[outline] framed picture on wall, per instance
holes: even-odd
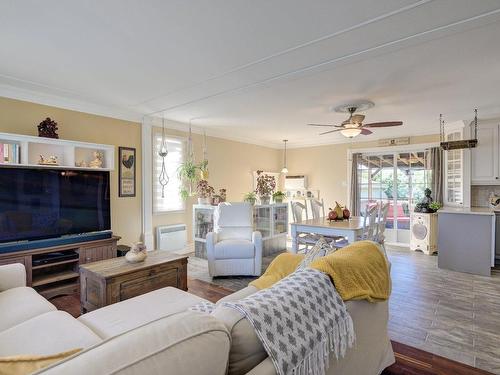
[[[119,197],[136,197],[136,149],[127,147],[119,147],[119,153],[118,157],[119,163]]]

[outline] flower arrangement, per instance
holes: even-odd
[[[210,198],[215,192],[214,188],[213,187],[209,185],[207,180],[199,180],[197,184],[197,193],[199,198]]]
[[[223,188],[221,189],[219,189],[219,193],[220,199],[221,202],[225,202],[227,198],[227,190]]]
[[[260,170],[258,171],[257,172],[257,185],[255,191],[259,196],[270,196],[273,192],[276,187],[276,182],[274,177],[263,173],[264,172]]]
[[[434,212],[438,211],[442,206],[440,202],[438,202],[434,201],[429,204],[429,208]]]

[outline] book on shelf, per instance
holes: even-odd
[[[20,152],[20,145],[11,143],[0,143],[0,164],[20,164],[21,153]]]

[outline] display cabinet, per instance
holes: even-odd
[[[253,206],[253,222],[254,230],[261,232],[263,240],[263,257],[286,249],[286,244],[288,225],[288,206],[285,202],[280,204],[258,205]],[[206,234],[213,231],[214,225],[213,215],[216,206],[206,205],[193,205],[193,238],[195,246],[195,257],[206,258]]]

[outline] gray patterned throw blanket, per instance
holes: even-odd
[[[307,268],[296,271],[267,289],[261,290],[237,302],[224,302],[224,306],[236,309],[246,317],[254,327],[256,333],[273,363],[279,375],[293,374],[298,375],[324,375],[329,366],[329,355],[332,351],[337,358],[344,356],[348,347],[352,347],[355,337],[352,320],[343,301],[327,275],[317,270]]]

